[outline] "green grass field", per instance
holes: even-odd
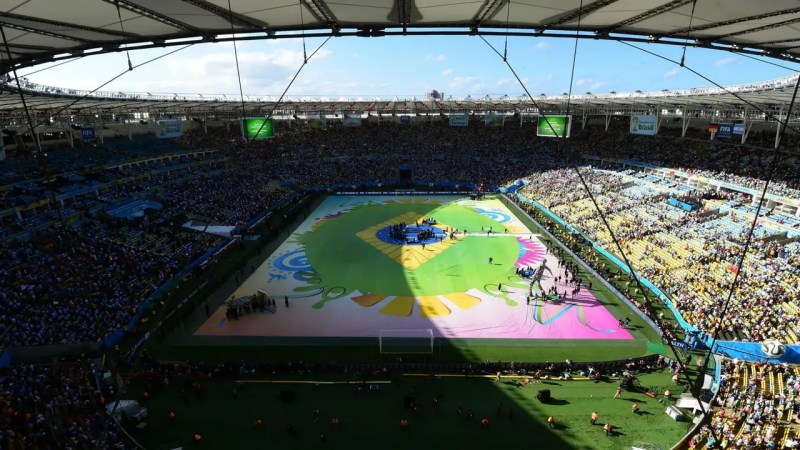
[[[500,444],[503,448],[582,449],[623,449],[638,441],[655,444],[667,450],[685,434],[689,421],[674,422],[664,414],[664,403],[639,393],[623,392],[623,399],[612,399],[617,382],[565,381],[552,380],[520,387],[505,379],[495,383],[492,378],[437,378],[400,376],[390,384],[381,384],[378,391],[363,390],[356,392],[353,384],[246,384],[234,400],[233,381],[204,381],[202,400],[192,394],[187,402],[181,399],[181,383],[175,380],[167,387],[155,392],[146,402],[150,416],[147,430],[134,432],[134,436],[149,449],[163,449],[181,446],[191,448],[194,432],[202,435],[201,448],[348,449],[373,447],[396,449],[427,448],[489,448]],[[669,385],[669,374],[665,372],[640,376],[642,383],[657,393]],[[551,389],[553,399],[548,405],[536,400],[537,390]],[[413,396],[419,407],[416,413],[403,407],[405,396]],[[281,390],[293,390],[297,398],[291,403],[281,402]],[[605,437],[601,426],[608,421],[616,428],[613,436]],[[549,430],[545,421],[552,415],[556,420],[558,428]],[[599,412],[598,425],[589,424],[591,411]],[[398,422],[405,417],[409,422],[409,430],[402,431]],[[632,402],[637,402],[642,412],[639,416],[631,412]],[[299,433],[294,438],[285,430],[291,424]],[[319,408],[321,421],[315,423],[312,412]],[[489,419],[489,429],[483,429],[480,425],[481,418]],[[171,423],[167,418],[168,411],[175,411],[176,419]],[[332,416],[341,420],[339,428],[330,424]],[[469,409],[475,413],[471,421],[464,418]],[[263,419],[264,425],[257,429],[253,421]],[[141,392],[141,386],[133,385],[132,392]],[[326,434],[326,442],[320,441],[320,433]],[[502,404],[502,411],[498,413],[497,404]],[[465,414],[457,415],[458,406]]]
[[[495,280],[506,280],[514,273],[511,265],[485,264],[490,256],[497,261],[513,261],[520,249],[514,237],[508,236],[489,240],[469,237],[441,252],[423,266],[427,270],[411,270],[390,257],[376,251],[370,243],[356,237],[355,233],[369,226],[411,212],[434,217],[440,222],[455,228],[479,231],[491,227],[502,230],[498,223],[484,215],[466,212],[463,207],[446,203],[397,203],[374,207],[367,205],[353,209],[337,220],[331,220],[311,232],[305,231],[288,239],[304,243],[307,258],[314,267],[313,279],[305,289],[345,287],[331,295],[326,295],[314,305],[321,308],[326,302],[335,301],[356,289],[362,292],[382,292],[393,295],[423,295],[464,291],[473,287],[493,289]],[[442,362],[500,360],[511,361],[550,361],[569,357],[576,361],[614,360],[666,352],[658,335],[625,304],[595,279],[593,294],[615,318],[631,318],[633,340],[509,339],[440,339],[428,360]],[[377,338],[344,338],[214,337],[194,336],[190,333],[205,319],[202,311],[197,311],[166,345],[149,346],[152,353],[159,358],[174,360],[221,361],[233,359],[263,360],[263,346],[270,347],[269,360],[291,360],[300,352],[308,361],[326,361],[332,359],[339,361],[366,362],[386,360],[386,356],[379,353]],[[535,233],[542,231],[523,214],[512,206],[507,209],[521,223]],[[332,255],[343,255],[333,264],[318,263]],[[219,300],[229,297],[230,291],[223,290],[215,295]],[[448,270],[452,271],[446,277],[441,273]]]
[[[501,228],[498,223],[489,218],[457,205],[433,203],[398,203],[378,206],[367,205],[353,209],[340,218],[331,220],[312,232],[303,234],[299,238],[304,245],[308,259],[323,280],[332,279],[349,290],[358,289],[364,292],[383,292],[394,295],[431,295],[466,291],[474,287],[507,279],[511,271],[509,265],[485,264],[491,256],[495,261],[513,261],[520,249],[512,236],[488,241],[477,238],[465,238],[452,247],[438,253],[419,267],[409,268],[399,263],[394,257],[383,255],[375,251],[374,244],[359,238],[355,234],[370,225],[383,223],[408,214],[415,214],[433,217],[441,223],[477,234],[483,228]]]
[[[624,449],[639,441],[670,449],[686,433],[689,422],[674,422],[663,413],[665,405],[640,393],[626,393],[620,401],[612,398],[617,381],[602,382],[550,380],[520,388],[506,379],[498,383],[489,378],[440,377],[434,378],[397,375],[377,391],[353,391],[353,384],[247,384],[234,400],[234,379],[204,380],[202,400],[191,394],[186,402],[181,397],[182,380],[174,380],[144,401],[150,412],[146,430],[128,429],[147,449],[197,448],[354,449],[376,446],[392,449],[427,448],[464,449],[493,447],[559,449]],[[336,265],[314,264],[314,281],[324,288],[333,279],[347,290],[382,291],[409,295],[444,293],[468,289],[478,281],[507,277],[510,267],[484,264],[489,255],[499,260],[513,260],[520,249],[513,237],[492,240],[466,239],[426,262],[433,269],[462,265],[460,276],[440,277],[405,267],[361,238],[341,239],[369,226],[412,211],[430,215],[452,227],[478,230],[498,224],[484,215],[466,214],[458,207],[438,204],[396,204],[375,208],[355,208],[349,221],[332,220],[310,232],[297,232],[288,239],[304,243],[310,263],[334,254],[343,255]],[[560,361],[591,362],[616,360],[667,352],[657,333],[597,279],[591,292],[615,318],[632,318],[632,340],[516,339],[439,339],[431,355],[416,355],[403,360],[447,363],[495,361]],[[207,319],[201,307],[166,340],[150,340],[146,351],[157,359],[206,362],[248,361],[253,363],[282,361],[395,362],[398,355],[381,355],[376,338],[205,337],[191,334]],[[268,375],[269,380],[329,381],[362,380],[350,374],[297,376]],[[640,376],[642,384],[657,394],[672,384],[668,371]],[[615,436],[605,437],[601,425],[589,425],[590,412],[598,411],[601,423],[611,422],[615,427]],[[542,231],[512,205],[507,210],[536,235]],[[220,302],[241,286],[228,283],[210,297]],[[551,389],[555,401],[544,405],[535,399],[538,389]],[[404,396],[414,396],[420,406],[416,414],[402,407]],[[125,398],[141,399],[143,385],[133,382]],[[294,403],[280,402],[279,393],[287,388],[297,393]],[[472,422],[455,413],[458,407],[475,412]],[[545,421],[551,414],[557,419],[558,429],[549,430]],[[638,402],[644,413],[635,416],[630,410],[632,401]],[[408,431],[402,431],[398,423],[403,417],[411,422]],[[203,436],[199,446],[190,440],[195,432]],[[333,428],[329,421],[334,416],[341,418],[341,425]],[[285,429],[290,423],[298,432],[294,438]],[[320,409],[321,420],[315,423],[311,412]],[[482,430],[479,419],[490,420],[490,427]],[[252,423],[259,417],[265,423],[257,430]],[[177,413],[174,422],[167,419],[168,410]],[[378,279],[373,273],[394,275]],[[498,415],[497,404],[502,403],[503,411]],[[334,294],[325,301],[339,301]],[[374,255],[364,262],[364,254]],[[438,407],[432,400],[439,396]]]

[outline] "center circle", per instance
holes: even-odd
[[[424,244],[431,244],[440,242],[446,238],[446,234],[444,230],[426,222],[419,222],[408,224],[395,224],[384,227],[377,231],[376,237],[383,242],[395,245],[414,246],[420,246]]]

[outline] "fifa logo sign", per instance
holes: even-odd
[[[630,133],[634,134],[651,135],[656,135],[657,116],[653,115],[632,115],[630,123]]]
[[[156,120],[155,124],[156,126],[156,137],[161,138],[176,138],[182,136],[182,124],[180,119],[165,119],[161,120]]]

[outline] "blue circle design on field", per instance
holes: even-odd
[[[313,270],[312,266],[309,263],[304,250],[293,250],[295,251],[288,252],[280,256],[274,261],[273,265],[276,269],[289,272],[309,272]]]
[[[511,216],[504,212],[497,210],[486,210],[482,208],[475,208],[475,211],[482,215],[500,223],[503,223],[511,221]]]
[[[434,226],[416,226],[413,225],[405,227],[406,235],[411,240],[405,241],[399,237],[392,235],[392,226],[388,226],[381,229],[376,233],[376,237],[383,242],[395,245],[416,246],[424,244],[432,244],[440,242],[442,237],[447,234],[441,229]],[[432,236],[422,240],[418,240],[419,233],[426,231],[432,232]]]

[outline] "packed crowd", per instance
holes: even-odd
[[[102,188],[65,202],[65,206],[56,211],[50,210],[15,225],[26,232],[22,238],[0,242],[0,248],[7,262],[0,270],[0,340],[6,346],[43,345],[98,341],[126,327],[139,308],[153,291],[178,273],[182,268],[222,242],[226,237],[182,227],[183,222],[241,227],[273,207],[294,198],[294,193],[266,179],[254,177],[243,164],[221,162],[213,156],[182,156],[172,159],[92,172],[92,177]],[[164,206],[161,210],[148,209],[144,214],[120,218],[110,215],[114,209],[124,209],[124,205],[145,197]],[[81,186],[87,182],[86,174],[71,177]]]
[[[0,417],[0,449],[6,450],[19,449],[66,449],[75,450],[93,448],[124,450],[136,448],[113,422],[107,419],[106,408],[106,398],[96,383],[90,366],[85,363],[46,365],[20,365],[12,368],[0,369],[0,406],[2,410]]]
[[[791,449],[800,446],[798,432],[790,426],[797,422],[800,405],[800,374],[796,366],[792,367],[781,365],[764,364],[725,359],[721,361],[722,369],[719,391],[715,401],[712,421],[704,426],[689,440],[689,448],[693,450],[708,449]]]
[[[447,181],[467,185],[500,186],[525,176],[532,182],[523,190],[609,249],[615,249],[574,171],[566,169],[580,153],[625,158],[690,168],[710,177],[755,187],[769,160],[748,149],[730,145],[668,138],[650,139],[627,135],[600,135],[593,131],[577,132],[569,142],[533,137],[530,129],[523,127],[488,129],[480,125],[454,129],[440,124],[406,126],[395,124],[366,125],[353,129],[309,130],[278,125],[278,138],[244,143],[236,130],[210,129],[207,135],[198,128],[166,146],[150,138],[92,148],[86,161],[70,163],[54,185],[34,172],[25,156],[4,161],[1,195],[5,206],[20,206],[57,195],[65,201],[2,216],[2,230],[20,240],[0,244],[12,263],[0,268],[0,332],[6,345],[48,344],[102,339],[107,333],[125,326],[145,297],[194,258],[218,244],[223,238],[182,228],[183,221],[239,227],[276,205],[292,201],[304,192],[363,182],[389,182],[398,178],[397,167],[408,164],[419,182]],[[617,237],[640,264],[639,271],[669,291],[688,320],[707,332],[719,324],[731,335],[756,340],[772,335],[794,343],[800,281],[796,273],[800,247],[760,239],[742,267],[747,275],[736,298],[751,303],[748,308],[736,307],[723,316],[721,288],[727,286],[746,220],[684,212],[666,205],[663,191],[671,186],[612,171],[584,169],[584,179],[611,221]],[[109,207],[144,198],[162,203],[165,208],[128,221],[106,216]],[[792,193],[797,186],[797,159],[786,157],[777,172],[775,193]],[[53,162],[75,154],[52,152]],[[763,225],[758,231],[766,237],[769,228]],[[720,201],[741,201],[733,195]],[[124,164],[126,156],[138,163]]]
[[[8,264],[0,269],[0,309],[3,319],[1,332],[7,344],[13,346],[36,345],[96,341],[114,332],[129,322],[136,309],[147,295],[212,245],[219,241],[218,237],[159,226],[141,225],[132,238],[127,233],[133,230],[129,226],[117,227],[97,221],[86,221],[70,226],[56,224],[37,234],[30,243],[2,243],[2,250]],[[162,247],[150,240],[161,240]]]
[[[585,149],[587,154],[638,161],[678,169],[754,189],[763,189],[764,183],[774,152],[756,147],[737,145],[716,141],[708,141],[707,132],[698,141],[660,135],[656,140],[645,136],[621,135],[616,139],[608,139],[602,130],[585,132],[576,135],[575,144]],[[778,154],[778,161],[769,192],[796,198],[800,197],[800,178],[796,177],[800,169],[800,157],[794,152]],[[767,135],[760,143],[769,149],[774,143],[774,135]],[[747,142],[757,141],[755,137]]]
[[[689,212],[667,203],[670,192],[641,179],[622,172],[582,167],[583,177],[621,246],[617,247],[575,170],[563,169],[539,172],[528,177],[529,184],[519,191],[523,196],[536,200],[610,252],[619,255],[624,252],[637,272],[669,294],[685,319],[702,331],[712,333],[719,328],[725,338],[758,341],[772,337],[790,343],[798,342],[799,325],[797,312],[800,305],[800,274],[796,271],[800,260],[800,245],[773,224],[762,222],[755,228],[754,239],[744,263],[738,261],[752,219],[732,207],[730,212],[720,212],[719,206],[741,197],[738,193],[714,193],[714,198],[703,199],[704,208]],[[738,270],[744,275],[737,285],[733,305],[726,309],[727,292]],[[699,199],[708,193],[694,192]]]

